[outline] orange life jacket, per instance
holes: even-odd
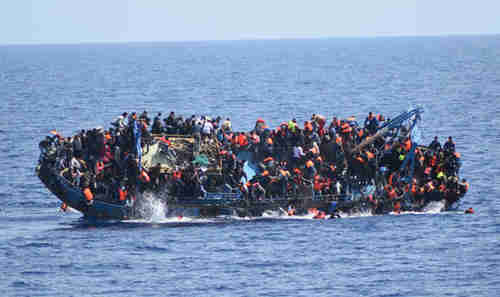
[[[125,201],[126,199],[126,195],[127,197],[128,191],[126,190],[124,190],[120,188],[118,191],[119,195],[119,200],[121,201]]]
[[[281,175],[285,177],[290,176],[290,173],[286,170],[281,169],[279,170]]]
[[[317,219],[324,219],[326,217],[326,213],[322,211],[320,211],[312,218]]]
[[[94,197],[90,189],[91,188],[86,187],[83,191],[85,197],[87,201],[92,201]]]
[[[314,190],[318,192],[321,191],[322,185],[321,187],[321,183],[319,179],[315,179],[313,189],[314,187]]]
[[[182,175],[183,174],[179,171],[174,171],[173,173],[173,177],[176,181],[177,180],[181,179]]]
[[[146,171],[144,170],[142,170],[140,174],[140,180],[145,183],[149,183],[150,182],[150,178]]]
[[[416,184],[412,184],[411,188],[411,192],[414,196],[417,192],[417,186]]]
[[[437,157],[434,155],[432,158],[430,163],[433,168],[436,164],[437,162]]]
[[[372,152],[368,151],[366,151],[366,153],[368,160],[370,160],[374,158],[375,158],[375,156]]]
[[[238,144],[239,144],[239,138],[240,136],[235,135],[231,140],[231,142],[233,145]]]
[[[424,172],[426,175],[430,175],[431,173],[432,168],[431,167],[427,167],[424,171]]]
[[[404,145],[404,149],[408,152],[410,151],[411,147],[411,140],[409,139],[405,141]]]
[[[62,211],[65,211],[63,212],[67,211],[68,206],[67,205],[67,204],[63,202],[60,207]]]
[[[266,163],[274,160],[273,159],[272,157],[268,157],[264,159],[263,162],[264,163]]]
[[[352,129],[348,123],[344,123],[341,128],[342,129],[342,133],[349,133],[353,130]]]
[[[246,136],[247,135],[242,134],[244,135],[240,135],[239,140],[239,145],[242,146],[247,146],[248,144],[248,140]]]
[[[395,174],[396,173],[392,173],[389,177],[388,181],[389,185],[393,185],[393,178]]]
[[[394,205],[394,212],[396,213],[400,213],[401,207],[401,205],[399,201],[397,201]]]
[[[171,145],[171,142],[164,136],[160,138],[160,140],[169,146]]]
[[[391,200],[396,198],[397,196],[397,195],[396,191],[392,188],[388,193],[389,200],[390,198]]]
[[[304,129],[307,131],[312,131],[313,129],[313,128],[312,124],[308,121],[307,121],[304,126]]]

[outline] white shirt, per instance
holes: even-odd
[[[203,129],[203,133],[206,134],[211,134],[213,127],[213,125],[209,122],[208,121],[204,123]]]
[[[299,158],[303,156],[304,155],[303,150],[301,146],[294,146],[293,151],[293,157],[295,158]]]

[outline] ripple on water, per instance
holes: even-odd
[[[496,296],[500,289],[500,264],[498,239],[500,204],[498,197],[500,185],[495,179],[500,173],[500,139],[498,110],[500,38],[496,36],[464,37],[339,39],[58,46],[0,47],[0,67],[5,84],[0,91],[0,97],[7,98],[0,115],[0,152],[4,157],[0,164],[0,230],[6,239],[0,242],[0,286],[6,296],[43,295],[48,296],[293,296]],[[266,119],[271,129],[295,116],[301,124],[315,112],[330,117],[355,115],[362,121],[369,111],[391,116],[416,105],[424,106],[423,139],[430,142],[432,136],[454,136],[463,159],[462,173],[471,183],[471,193],[464,198],[463,207],[473,206],[477,215],[467,216],[457,213],[353,218],[327,221],[269,219],[257,220],[167,220],[159,222],[84,222],[78,214],[58,214],[59,201],[43,187],[33,172],[38,154],[38,141],[55,127],[66,136],[80,129],[105,125],[123,111],[176,112],[185,116],[204,113],[231,117],[235,130],[251,130],[258,116]]]

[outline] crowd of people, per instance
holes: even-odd
[[[404,127],[387,135],[378,135],[379,127],[388,120],[382,115],[369,113],[361,126],[353,116],[345,119],[334,117],[330,119],[318,114],[313,114],[311,119],[299,124],[295,118],[273,129],[262,119],[257,119],[254,128],[248,132],[234,131],[230,118],[199,116],[183,117],[171,112],[165,119],[160,112],[151,119],[145,110],[142,114],[124,112],[114,121],[109,129],[99,128],[83,130],[71,137],[64,137],[55,131],[40,143],[41,162],[48,163],[70,182],[81,188],[88,202],[92,203],[95,196],[118,203],[123,203],[135,199],[136,193],[148,190],[167,190],[172,196],[193,198],[203,197],[208,191],[231,192],[251,201],[279,198],[289,198],[307,196],[316,199],[332,196],[347,196],[356,186],[371,185],[377,190],[366,198],[374,209],[393,208],[397,211],[409,203],[413,205],[423,205],[430,200],[439,199],[458,200],[468,189],[467,181],[458,179],[461,163],[460,157],[450,136],[442,147],[436,135],[430,146],[416,146],[412,141],[410,132]],[[220,176],[209,175],[203,165],[189,161],[186,166],[165,171],[159,163],[144,169],[140,162],[141,152],[154,142],[160,141],[168,153],[170,135],[182,135],[194,137],[196,146],[204,142],[218,147],[217,163],[220,167]],[[251,164],[258,164],[255,176],[247,176],[245,168],[247,160],[252,160]]]

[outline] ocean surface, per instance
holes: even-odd
[[[0,288],[2,296],[473,296],[500,296],[500,36],[446,37],[241,41],[162,43],[0,46]],[[230,116],[236,129],[249,130],[260,116],[274,125],[294,117],[302,122],[313,114],[366,117],[369,111],[392,116],[417,105],[426,109],[421,128],[423,145],[429,143],[436,134],[442,140],[453,135],[463,159],[462,176],[469,180],[471,188],[456,212],[353,217],[336,220],[320,221],[307,218],[284,219],[273,215],[258,219],[217,218],[212,220],[165,218],[159,214],[147,220],[96,224],[82,220],[80,213],[60,213],[58,200],[43,187],[34,172],[38,157],[38,142],[54,128],[67,136],[82,128],[105,126],[123,111],[176,112],[185,115],[198,114]],[[468,206],[475,208],[475,215],[462,214]]]

